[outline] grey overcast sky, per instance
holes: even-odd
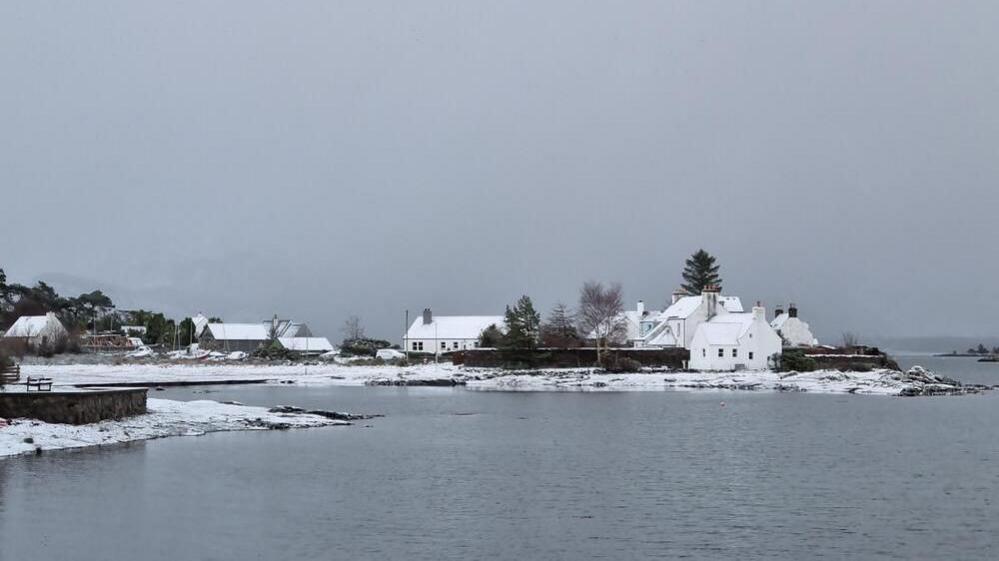
[[[844,329],[865,335],[995,335],[999,316],[997,241],[999,230],[999,2],[533,1],[198,1],[183,2],[7,2],[0,5],[0,263],[14,282],[48,279],[69,292],[103,287],[125,307],[159,308],[176,315],[204,310],[232,321],[261,319],[274,313],[306,320],[333,339],[347,314],[361,315],[370,334],[399,339],[405,310],[458,314],[495,314],[524,292],[546,311],[557,299],[572,303],[583,280],[621,281],[629,299],[662,305],[677,285],[684,257],[702,246],[720,259],[726,292],[772,305],[794,299],[821,338],[837,338]]]

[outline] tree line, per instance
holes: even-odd
[[[624,316],[624,298],[621,284],[588,281],[580,289],[576,309],[571,308],[563,303],[557,303],[543,321],[529,296],[523,295],[513,306],[506,306],[503,329],[497,325],[490,326],[481,334],[479,343],[481,347],[509,350],[534,350],[540,347],[576,348],[590,341],[596,346],[598,355],[612,345],[621,345],[627,341],[627,322]],[[682,274],[683,282],[681,289],[688,294],[697,295],[710,285],[721,289],[720,268],[714,257],[702,249],[697,251],[686,260]]]
[[[179,322],[168,318],[162,313],[152,311],[138,310],[125,312],[116,310],[112,299],[99,289],[72,297],[62,296],[49,284],[39,280],[33,287],[17,283],[8,283],[5,271],[0,267],[0,331],[6,330],[22,316],[38,316],[53,312],[70,334],[70,341],[64,343],[68,348],[55,351],[74,350],[80,335],[87,331],[125,334],[121,328],[126,325],[146,328],[142,337],[144,344],[172,344],[176,341],[181,344],[196,342],[195,328],[192,318],[186,318]],[[212,322],[221,322],[219,318],[212,318]]]

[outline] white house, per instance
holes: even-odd
[[[412,324],[407,331],[404,338],[404,349],[411,352],[440,353],[478,348],[480,335],[492,324],[503,330],[504,316],[434,316],[428,307]]]
[[[689,348],[697,328],[702,323],[717,315],[744,312],[740,298],[733,296],[722,296],[716,287],[707,287],[699,296],[690,296],[678,291],[673,293],[671,305],[665,310],[641,323],[642,336],[635,346],[660,348],[667,347],[678,347]]]
[[[783,340],[785,345],[791,347],[803,347],[816,346],[819,344],[812,332],[808,323],[799,319],[796,304],[790,304],[786,314],[782,309],[778,308],[775,313],[775,318],[771,321],[770,325],[780,336]]]
[[[69,334],[54,313],[50,312],[43,316],[23,316],[17,319],[13,325],[4,333],[3,338],[7,340],[13,340],[25,343],[35,348],[45,345],[51,345],[67,339]]]
[[[767,321],[765,309],[758,304],[750,313],[726,313],[716,314],[698,326],[691,342],[689,367],[694,370],[709,371],[761,370],[771,367],[773,357],[781,355],[782,341],[780,337]]]

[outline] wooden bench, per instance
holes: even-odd
[[[33,377],[29,376],[26,381],[26,391],[32,391],[33,387],[37,391],[52,391],[52,379],[43,377]]]
[[[0,380],[5,384],[14,384],[20,381],[20,365],[14,365],[12,366],[0,367]]]

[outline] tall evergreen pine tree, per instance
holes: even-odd
[[[530,298],[526,295],[521,297],[513,308],[507,306],[505,316],[507,331],[504,337],[504,346],[513,349],[536,349],[539,334],[540,314],[536,311]]]
[[[715,264],[716,258],[702,249],[700,249],[686,260],[685,267],[682,275],[684,282],[681,287],[689,294],[696,295],[701,293],[706,286],[713,285],[721,289],[722,280],[718,273],[720,266]]]

